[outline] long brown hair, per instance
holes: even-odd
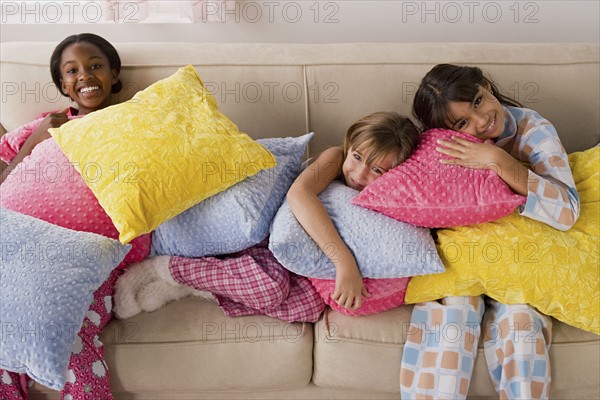
[[[449,102],[473,102],[479,90],[479,86],[487,87],[501,104],[510,106],[523,107],[517,101],[501,94],[496,84],[489,78],[484,75],[481,69],[477,67],[461,66],[449,64],[438,64],[426,74],[417,90],[413,103],[413,115],[419,120],[424,130],[435,128],[445,128],[449,115]]]
[[[420,131],[414,123],[408,118],[396,112],[376,112],[361,118],[353,123],[349,128],[346,134],[344,144],[344,160],[350,148],[367,154],[366,164],[370,164],[389,154],[396,154],[396,165],[406,160],[412,153],[418,143]]]

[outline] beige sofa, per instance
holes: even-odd
[[[568,152],[589,148],[599,142],[600,78],[599,51],[598,44],[337,44],[333,45],[122,43],[116,45],[123,60],[124,89],[120,101],[186,64],[193,64],[220,104],[221,110],[253,137],[296,136],[312,130],[317,133],[309,151],[312,155],[331,145],[340,145],[346,128],[354,119],[376,110],[396,110],[409,114],[413,95],[420,78],[436,63],[445,62],[479,65],[495,77],[505,92],[550,119],[555,125]],[[267,317],[226,318],[215,304],[198,298],[185,298],[152,313],[144,313],[127,320],[113,320],[103,334],[115,399],[388,399],[399,398],[398,380],[401,356],[412,306],[403,306],[374,316],[350,318],[328,309],[317,324],[289,324]],[[47,65],[54,43],[3,43],[1,48],[2,124],[9,131],[46,110],[60,109],[69,103],[54,90]],[[552,398],[600,399],[600,337],[555,321],[552,349]],[[480,349],[469,396],[496,398]],[[57,398],[57,394],[35,384],[32,399]]]

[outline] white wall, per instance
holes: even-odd
[[[56,18],[44,14],[46,2],[27,2],[29,9],[38,3],[38,15],[27,14],[24,21],[37,23],[13,23],[16,17],[7,15],[7,10],[14,13],[15,7],[23,7],[23,1],[1,1],[3,12],[0,28],[0,41],[47,41],[58,42],[72,33],[95,32],[114,42],[125,41],[258,42],[295,42],[314,43],[337,42],[600,42],[599,20],[600,10],[598,1],[447,1],[433,1],[303,0],[289,1],[245,0],[235,2],[227,21],[179,24],[171,23],[151,24],[137,22],[134,14],[127,23],[120,22],[69,24],[67,17],[58,23],[49,23]],[[81,13],[83,2],[78,7],[72,6],[71,11]],[[219,13],[225,9],[213,8],[213,12]]]

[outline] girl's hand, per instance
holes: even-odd
[[[351,310],[356,310],[360,308],[362,304],[362,296],[369,297],[370,295],[364,286],[362,278],[357,267],[351,268],[346,268],[338,267],[336,274],[336,283],[335,290],[331,297],[336,303],[345,308]]]
[[[452,141],[438,140],[437,142],[441,147],[436,148],[437,151],[454,158],[440,160],[443,164],[458,165],[474,169],[495,169],[497,166],[497,161],[500,157],[500,153],[505,151],[494,144],[491,140],[487,140],[483,143],[477,143],[456,137],[452,137]]]
[[[69,121],[67,113],[68,108],[60,112],[49,114],[45,117],[41,124],[38,127],[29,137],[25,142],[30,149],[30,151],[38,144],[47,139],[51,137],[47,129],[59,127],[65,123]]]
[[[437,140],[442,147],[437,147],[437,151],[454,158],[441,160],[439,161],[445,164],[458,165],[474,169],[481,169],[492,170],[515,192],[526,197],[528,193],[528,182],[529,170],[502,148],[496,146],[491,140],[487,140],[483,143],[475,143],[461,138],[453,137],[453,141]]]

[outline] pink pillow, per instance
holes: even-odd
[[[47,139],[36,146],[29,157],[25,158],[0,186],[0,206],[27,215],[73,230],[95,233],[118,240],[119,234],[113,223],[81,176],[68,160],[54,139]],[[150,234],[138,238],[131,242],[132,248],[121,265],[142,261],[150,251]],[[112,173],[112,171],[100,171],[92,165],[84,169],[92,178],[99,173]]]
[[[351,203],[380,212],[389,217],[418,226],[436,228],[468,225],[482,223],[498,219],[512,213],[514,209],[526,201],[526,197],[514,193],[506,183],[492,170],[473,169],[459,166],[442,164],[439,160],[450,158],[436,150],[438,139],[451,140],[452,135],[474,142],[483,142],[474,136],[445,129],[432,129],[422,135],[418,147],[410,158],[369,185],[357,196]]]
[[[357,316],[373,314],[385,311],[403,304],[408,284],[411,278],[407,277],[404,278],[381,278],[377,279],[371,278],[363,278],[363,282],[370,295],[370,298],[364,298],[361,306],[357,311],[349,310],[337,304],[331,297],[335,289],[335,280],[331,279],[308,278],[321,296],[326,304],[338,312],[352,316]]]

